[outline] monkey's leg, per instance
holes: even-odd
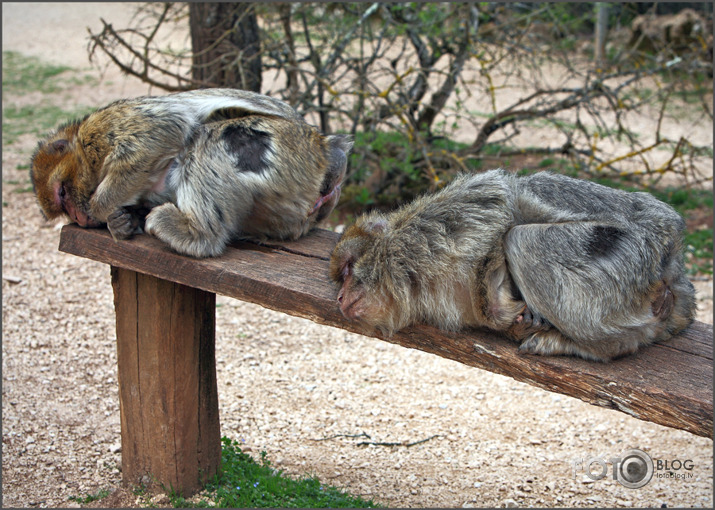
[[[675,282],[681,273],[674,256],[660,246],[659,239],[648,238],[649,232],[635,231],[629,224],[606,225],[594,222],[569,222],[565,223],[520,225],[510,230],[505,239],[505,251],[511,273],[529,308],[549,321],[557,331],[534,334],[527,339],[521,350],[542,354],[575,354],[590,359],[606,360],[633,352],[641,345],[668,338],[676,328],[669,325],[673,317],[670,293],[687,304],[687,289],[673,283],[663,286],[661,273],[672,273]]]
[[[172,203],[166,203],[152,209],[146,218],[145,231],[161,240],[180,253],[200,258],[220,255],[229,241],[229,234],[225,226],[219,222],[213,223],[211,215],[196,215],[184,212]]]

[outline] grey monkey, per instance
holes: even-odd
[[[389,214],[370,213],[359,218],[353,226],[346,230],[331,257],[330,277],[339,283],[338,303],[344,316],[389,334],[414,323],[425,322],[449,331],[475,325],[499,331],[520,342],[521,351],[538,354],[568,354],[604,361],[633,352],[640,346],[672,337],[692,322],[695,311],[694,289],[685,274],[682,253],[683,219],[670,207],[646,193],[628,193],[592,183],[546,172],[519,178],[500,169],[476,175],[462,175],[436,193],[422,197]]]
[[[206,89],[155,97],[145,97],[116,101],[77,121],[67,123],[41,141],[32,158],[31,179],[43,214],[50,219],[64,215],[86,228],[106,223],[115,239],[126,239],[135,233],[146,215],[145,229],[183,254],[200,257],[219,255],[231,239],[238,237],[293,239],[303,235],[321,219],[327,216],[337,203],[352,141],[345,135],[323,136],[286,103],[257,93],[231,89]]]

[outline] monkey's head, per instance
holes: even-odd
[[[329,215],[338,203],[341,192],[341,185],[346,173],[347,165],[347,157],[353,145],[353,138],[347,135],[332,135],[325,137],[327,144],[327,169],[324,175],[320,191],[320,196],[316,202],[308,213],[309,220],[313,225],[321,221]]]
[[[391,227],[387,218],[377,214],[370,214],[360,217],[356,224],[347,229],[332,253],[330,264],[330,276],[340,287],[337,298],[338,304],[343,315],[350,320],[357,321],[388,334],[404,327],[411,303],[409,282],[406,283],[402,277],[405,272],[398,269],[400,255],[394,252],[390,240]]]
[[[83,227],[100,225],[97,221],[89,216],[89,198],[98,185],[93,174],[88,171],[82,171],[83,167],[78,150],[75,146],[77,134],[80,126],[80,121],[75,121],[64,125],[39,143],[31,159],[30,178],[42,212],[46,219],[54,219],[64,214]]]

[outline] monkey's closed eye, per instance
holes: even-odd
[[[352,259],[349,259],[345,261],[341,267],[341,275],[343,279],[344,279],[351,275],[352,273],[353,266],[354,262]]]

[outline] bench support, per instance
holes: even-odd
[[[112,266],[111,271],[116,318],[122,450],[122,475],[124,484],[140,484],[144,475],[186,497],[196,491],[219,470],[221,450],[215,360],[215,294],[118,267]]]
[[[221,256],[202,259],[180,256],[154,237],[140,234],[131,240],[115,242],[107,229],[86,229],[70,224],[62,228],[59,251],[112,265],[117,325],[123,476],[126,483],[135,483],[148,473],[167,486],[186,495],[219,470],[220,436],[214,350],[215,294],[224,295],[326,325],[365,334],[359,325],[344,319],[336,303],[336,286],[329,278],[329,260],[340,235],[319,228],[295,242],[261,243],[235,242]],[[520,354],[514,342],[484,329],[448,333],[427,325],[415,325],[388,337],[369,332],[378,338],[489,371],[658,424],[687,431],[707,438],[713,438],[713,326],[696,321],[680,335],[609,363],[596,363],[567,356],[533,356]]]

